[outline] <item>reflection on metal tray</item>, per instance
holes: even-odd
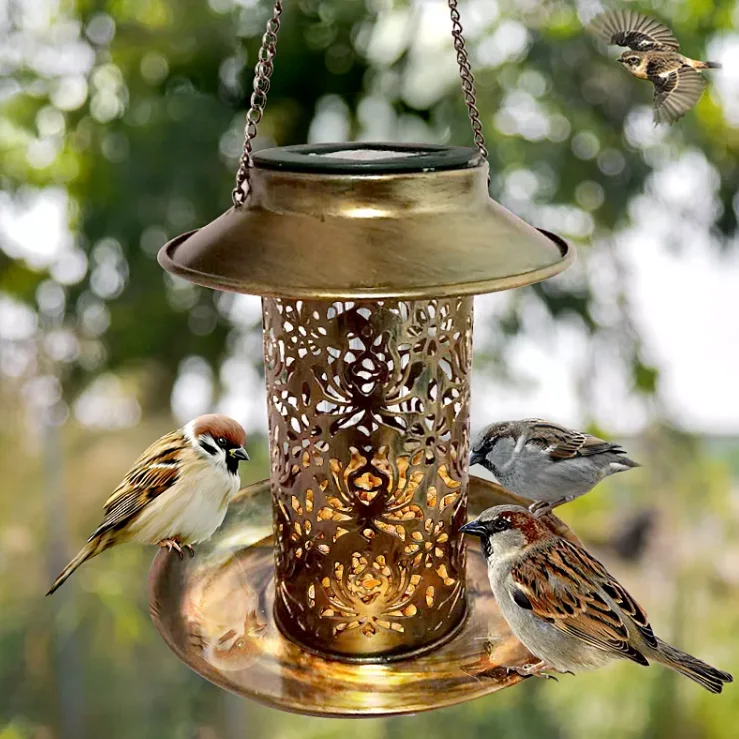
[[[388,663],[356,664],[325,659],[305,651],[284,637],[273,620],[274,570],[272,543],[272,512],[268,480],[245,488],[231,506],[225,524],[208,543],[200,546],[194,558],[179,559],[174,553],[160,552],[153,563],[149,585],[150,609],[155,625],[171,649],[197,673],[227,690],[278,708],[322,716],[372,716],[417,712],[473,699],[518,683],[522,679],[499,666],[524,664],[532,658],[510,632],[498,609],[487,582],[486,564],[476,542],[469,542],[467,572],[468,616],[456,634],[442,646],[422,656]],[[496,484],[471,476],[469,487],[469,510],[472,517],[491,505],[523,502]],[[544,519],[557,533],[577,539],[564,523],[551,514]]]

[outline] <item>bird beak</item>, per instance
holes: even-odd
[[[475,536],[482,538],[488,534],[486,527],[478,520],[473,520],[460,527],[460,532]]]
[[[246,451],[243,447],[236,447],[230,450],[231,456],[238,460],[243,461],[249,461],[249,456]]]
[[[477,464],[482,464],[485,458],[485,456],[478,451],[472,451],[470,457],[469,466],[473,466]]]

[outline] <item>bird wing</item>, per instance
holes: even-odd
[[[661,72],[653,68],[650,74],[650,64],[647,69],[648,76],[655,86],[654,101],[654,124],[665,123],[673,123],[681,118],[698,102],[702,95],[705,87],[705,81],[702,76],[691,67],[686,65],[679,68]]]
[[[569,541],[557,537],[550,540],[545,547],[534,550],[512,569],[511,576],[518,591],[513,599],[520,607],[529,609],[537,616],[561,631],[580,639],[594,647],[629,659],[640,664],[647,665],[648,661],[629,641],[630,625],[636,628],[650,647],[657,648],[657,642],[644,610],[606,570],[603,566],[583,549]]]
[[[604,13],[597,16],[590,22],[588,29],[607,44],[616,45],[630,48],[637,51],[658,51],[679,50],[679,43],[671,30],[661,23],[636,11],[630,10],[618,10]]]
[[[163,436],[142,454],[123,480],[104,504],[104,520],[89,539],[92,540],[108,530],[121,528],[154,499],[171,488],[178,481],[181,470],[181,457],[186,441],[181,431],[176,431]]]
[[[590,456],[607,452],[612,452],[618,454],[625,454],[624,450],[619,446],[603,440],[592,435],[566,428],[557,424],[537,419],[532,419],[529,440],[541,443],[548,449],[550,458],[554,461],[574,458],[580,456]]]

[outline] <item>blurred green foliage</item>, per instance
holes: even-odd
[[[97,521],[101,502],[143,445],[173,425],[166,413],[181,360],[197,354],[217,368],[246,330],[231,318],[230,298],[184,284],[165,275],[155,261],[156,250],[169,238],[210,221],[229,206],[253,64],[270,5],[246,0],[5,0],[0,10],[0,205],[30,203],[39,187],[64,189],[74,253],[84,267],[70,272],[56,258],[41,266],[17,253],[0,230],[0,294],[30,308],[38,322],[24,375],[58,375],[68,402],[105,370],[133,376],[147,420],[137,428],[102,435],[69,423],[60,434],[66,469],[43,476],[40,455],[44,441],[21,432],[22,402],[19,378],[0,376],[0,401],[4,415],[0,456],[5,494],[0,501],[0,739],[105,737],[231,739],[248,736],[394,739],[413,731],[436,737],[618,737],[727,739],[736,735],[737,691],[716,698],[666,672],[624,665],[554,685],[534,681],[474,703],[411,718],[350,722],[291,717],[229,696],[191,673],[166,649],[149,622],[143,589],[150,552],[125,547],[87,565],[52,601],[40,599],[64,550],[82,543]],[[613,230],[629,225],[635,200],[646,193],[655,208],[661,203],[653,173],[686,152],[698,152],[715,168],[717,208],[698,223],[714,245],[727,249],[736,244],[739,132],[726,122],[715,95],[708,95],[676,128],[647,135],[651,88],[628,77],[584,34],[573,3],[488,0],[461,5],[478,87],[478,101],[491,155],[492,194],[528,220],[578,242],[583,267],[564,278],[515,293],[481,354],[505,370],[505,350],[525,326],[524,308],[533,300],[552,321],[574,321],[595,339],[619,345],[632,388],[653,395],[660,379],[635,328]],[[298,0],[287,3],[260,145],[299,143],[320,135],[319,121],[331,119],[346,136],[472,143],[450,43],[423,53],[414,42],[423,30],[417,6],[386,0]],[[614,522],[624,510],[653,504],[661,521],[647,560],[614,563],[613,570],[646,604],[659,633],[727,669],[739,672],[736,518],[731,492],[739,454],[732,441],[709,447],[663,427],[643,440],[638,453],[649,467],[568,506],[568,520],[608,554]],[[733,0],[659,0],[629,4],[667,20],[691,55],[704,57],[710,37],[731,31],[737,11]],[[602,290],[587,271],[590,239],[600,241],[601,267],[612,267],[614,315],[604,319]],[[69,545],[53,541],[52,530],[62,525],[50,509],[48,487],[55,482],[68,493]],[[77,349],[58,358],[45,340],[61,331],[75,338]],[[266,459],[248,466],[253,480],[266,476]]]
[[[39,311],[46,327],[71,331],[80,346],[56,368],[69,399],[101,371],[157,368],[157,383],[147,402],[165,404],[182,358],[197,354],[216,366],[229,350],[229,299],[167,277],[155,262],[156,251],[167,239],[208,222],[227,208],[241,142],[243,111],[269,3],[228,0],[69,0],[34,4],[50,8],[51,30],[36,29],[32,8],[17,0],[6,0],[6,18],[0,30],[11,53],[6,55],[0,121],[0,189],[18,203],[32,196],[29,187],[63,186],[69,196],[69,218],[75,247],[85,255],[87,269],[70,279],[54,279],[55,269],[38,269],[0,254],[0,291]],[[724,122],[710,95],[678,126],[651,139],[631,132],[634,113],[649,104],[650,88],[631,79],[586,36],[571,3],[522,4],[490,0],[461,6],[478,87],[478,100],[489,145],[493,195],[530,220],[584,244],[627,222],[629,202],[650,188],[650,176],[658,165],[688,150],[701,150],[718,170],[717,195],[722,205],[704,226],[721,246],[733,243],[737,224],[733,199],[739,185],[738,133]],[[380,132],[387,138],[412,138],[470,144],[471,136],[459,88],[451,45],[424,52],[414,43],[424,27],[418,5],[356,0],[306,0],[286,4],[267,114],[261,126],[259,145],[305,142],[323,110],[338,110],[348,138]],[[625,369],[638,392],[653,393],[658,378],[629,319],[629,307],[613,254],[619,319],[608,324],[593,315],[601,297],[585,273],[539,285],[514,299],[485,356],[501,361],[511,335],[520,332],[522,303],[534,296],[554,320],[575,320],[591,335],[603,334],[622,346]],[[631,4],[662,15],[693,55],[703,55],[709,35],[731,27],[733,0],[708,4],[683,1]],[[49,279],[63,288],[63,306],[49,299]],[[418,69],[433,62],[447,73],[424,78]]]

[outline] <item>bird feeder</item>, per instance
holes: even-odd
[[[522,678],[494,667],[526,660],[526,650],[512,637],[493,600],[482,555],[458,533],[473,499],[476,512],[493,504],[520,501],[495,484],[468,476],[470,384],[474,295],[528,285],[561,272],[573,258],[571,247],[554,235],[534,229],[489,198],[487,161],[456,4],[450,0],[457,52],[478,148],[364,143],[282,147],[251,153],[251,142],[266,99],[281,9],[278,1],[260,57],[233,207],[205,228],[178,237],[163,247],[158,258],[165,270],[202,286],[262,296],[267,405],[269,414],[270,479],[246,489],[232,505],[225,524],[191,561],[159,553],[150,577],[150,604],[155,623],[171,648],[197,672],[231,691],[286,709],[322,715],[376,715],[408,712],[457,703],[513,684]],[[563,523],[549,515],[548,524],[570,535]]]

